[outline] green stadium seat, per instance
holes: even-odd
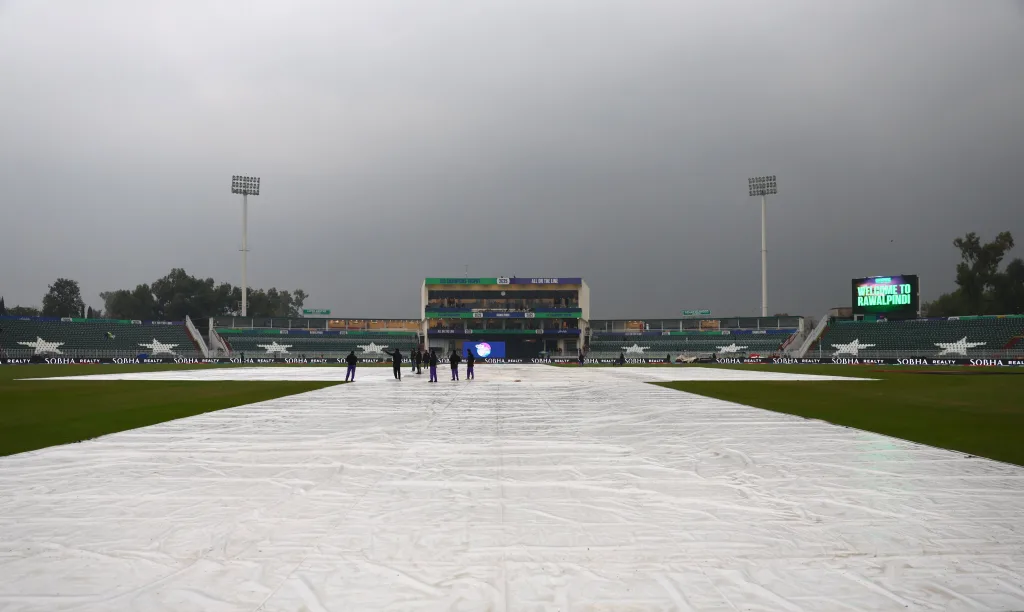
[[[622,353],[628,358],[644,357],[651,358],[662,358],[668,354],[674,359],[681,355],[692,356],[718,354],[724,356],[744,356],[752,354],[768,355],[777,353],[790,335],[784,334],[745,333],[739,334],[689,334],[664,336],[615,333],[594,333],[591,338],[588,357],[597,359],[616,358]]]
[[[280,333],[266,333],[266,330],[243,330],[221,329],[217,331],[230,347],[233,357],[244,353],[246,357],[271,356],[297,356],[334,358],[347,356],[352,350],[361,358],[389,358],[383,350],[392,351],[397,349],[407,356],[419,343],[418,335],[414,333],[363,332],[358,335],[315,335]]]
[[[868,322],[860,321],[834,321],[830,323],[811,350],[815,354],[830,356],[855,356],[871,358],[894,357],[915,357],[986,358],[1021,355],[1024,346],[1019,342],[1024,336],[1024,317],[970,317],[947,319],[921,319],[917,320]]]
[[[144,324],[113,320],[99,319],[65,321],[19,318],[0,318],[0,349],[8,358],[23,358],[46,354],[80,358],[134,357],[144,354],[154,357],[203,357],[200,350],[183,323],[152,323]]]

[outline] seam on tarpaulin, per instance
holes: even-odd
[[[254,608],[252,612],[258,612],[263,609],[269,600],[281,590],[289,581],[295,572],[304,564],[317,548],[323,539],[333,534],[333,529],[351,513],[384,479],[387,474],[399,460],[412,450],[414,443],[410,443],[409,447],[394,456],[387,467],[383,470],[378,478],[347,508],[340,515],[336,521],[332,522],[322,535],[309,545],[309,550],[297,564],[284,576],[279,585],[272,590],[270,594]],[[416,432],[416,436],[420,436],[428,430],[448,409],[467,386],[461,384],[456,392],[442,409],[434,414],[420,430]]]

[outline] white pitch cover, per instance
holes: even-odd
[[[0,459],[0,610],[299,612],[305,610],[599,610],[1024,610],[1024,468],[806,419],[656,387],[643,381],[694,378],[734,381],[814,377],[711,368],[572,368],[480,364],[476,381],[451,382],[445,366],[436,385],[404,368],[402,383],[392,380],[390,368],[360,368],[356,383],[197,416]],[[334,380],[345,375],[341,367],[212,368],[90,377],[177,380]]]

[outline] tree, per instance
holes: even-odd
[[[250,291],[247,297],[247,315],[255,317],[298,317],[307,294],[301,289],[290,292],[286,290],[280,290],[273,287],[267,290],[257,289]]]
[[[152,288],[158,307],[158,311],[163,318],[169,320],[181,320],[187,316],[196,317],[207,317],[217,310],[217,305],[214,301],[215,292],[213,279],[209,278],[204,280],[188,275],[184,269],[175,268],[166,276],[154,282]]]
[[[100,297],[104,300],[104,309],[108,317],[116,319],[139,320],[157,320],[156,301],[148,284],[140,284],[133,291],[121,290],[100,293]]]
[[[956,283],[958,287],[955,291],[942,295],[934,301],[923,305],[924,314],[931,317],[1021,313],[1024,309],[1024,261],[1018,258],[1011,261],[1003,272],[999,272],[999,267],[1008,251],[1015,247],[1011,232],[1002,232],[991,242],[982,244],[976,233],[970,232],[962,238],[956,238],[952,243],[960,250],[962,261],[956,267]]]
[[[297,317],[301,315],[301,311],[308,296],[302,289],[297,289],[292,293],[293,301],[293,311],[290,316],[294,316]]]
[[[188,316],[194,319],[200,319],[225,315],[237,315],[240,309],[241,289],[228,283],[217,284],[212,278],[203,279],[191,276],[184,269],[174,268],[170,273],[148,285],[138,285],[134,291],[120,290],[101,293],[107,317],[150,320],[157,319],[180,320]],[[255,317],[297,317],[308,295],[300,289],[291,292],[272,288],[265,291],[261,289],[250,289],[247,295],[247,315]]]
[[[42,311],[44,316],[61,317],[78,317],[82,313],[84,306],[79,285],[76,281],[59,277],[49,288],[48,292],[43,298],[43,307]]]
[[[922,311],[925,317],[931,317],[959,316],[972,312],[966,300],[961,292],[958,290],[953,292],[941,295],[935,300],[931,302],[927,302],[922,305]]]
[[[0,298],[0,316],[6,316],[7,313],[6,308],[4,303],[4,299],[1,295]]]
[[[15,306],[8,309],[8,316],[23,317],[37,317],[42,315],[38,308],[21,306]]]
[[[1024,260],[1017,258],[1009,263],[1003,273],[993,280],[992,300],[995,307],[1001,314],[1024,314]]]
[[[1013,248],[1014,242],[1010,232],[1001,232],[993,242],[982,245],[979,238],[973,231],[961,238],[954,239],[954,244],[961,252],[962,261],[957,267],[956,283],[971,310],[980,314],[987,310],[987,293],[997,281],[999,266],[1007,251]]]

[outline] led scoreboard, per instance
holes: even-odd
[[[917,275],[901,275],[903,276],[858,278],[852,280],[852,306],[854,315],[879,315],[894,316],[898,318],[917,318],[919,307],[919,280]]]

